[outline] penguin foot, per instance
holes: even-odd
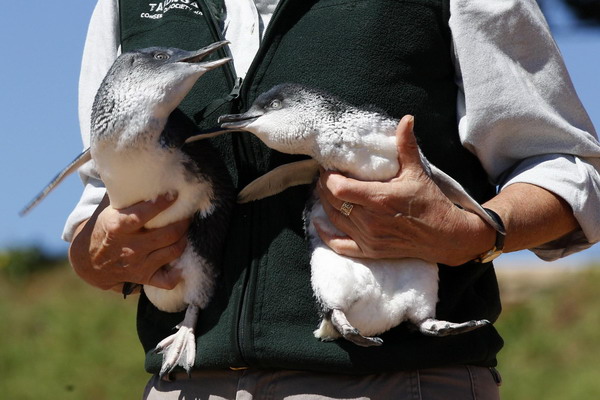
[[[138,288],[142,286],[142,285],[129,282],[124,282],[123,285],[122,290],[123,298],[126,299],[128,295],[130,295]]]
[[[347,340],[359,346],[364,347],[380,346],[383,344],[383,340],[378,337],[369,337],[361,335],[359,331],[355,329],[354,331],[348,332],[343,334],[343,337]]]
[[[330,312],[327,317],[323,318],[319,326],[313,333],[316,338],[322,341],[332,341],[337,339],[341,337],[341,335],[331,322]]]
[[[331,311],[331,322],[336,330],[347,340],[359,346],[363,347],[380,346],[383,344],[383,340],[377,337],[369,337],[361,335],[360,331],[351,325],[347,319],[343,311],[335,309]]]
[[[189,305],[186,311],[185,319],[175,328],[179,330],[174,334],[162,340],[153,351],[163,355],[162,367],[159,376],[162,378],[169,374],[178,366],[182,367],[189,375],[194,364],[196,352],[195,337],[195,327],[197,320],[199,309],[197,306]]]
[[[490,321],[486,320],[473,320],[462,323],[455,323],[429,318],[418,324],[419,331],[425,335],[430,336],[435,336],[440,337],[465,333],[479,328],[486,325],[490,324]]]

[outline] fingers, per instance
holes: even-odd
[[[356,205],[369,206],[379,203],[385,198],[386,187],[382,182],[372,181],[361,181],[343,176],[339,173],[330,171],[322,171],[318,182],[317,189],[322,199],[324,198],[339,210],[343,202],[349,202]]]
[[[316,230],[323,242],[336,253],[351,257],[362,258],[366,257],[359,245],[355,241],[349,237],[345,237],[333,235],[326,231],[322,228],[318,221],[313,221]]]
[[[165,289],[173,289],[181,279],[180,270],[171,268],[167,265],[172,261],[178,259],[183,253],[187,245],[187,236],[184,231],[184,235],[179,238],[174,242],[164,247],[159,248],[149,253],[142,265],[150,272],[148,280],[143,283],[153,286]]]
[[[128,272],[130,276],[126,278],[122,277],[121,279],[137,283],[153,286],[164,289],[171,289],[175,287],[181,279],[180,270],[171,268],[168,263],[179,258],[183,253],[187,244],[187,232],[192,219],[187,219],[159,228],[151,229],[139,234],[131,237],[131,247],[135,249],[136,258],[140,258],[132,262]]]
[[[134,246],[144,253],[150,253],[156,250],[166,248],[174,245],[183,238],[185,238],[191,223],[191,219],[186,219],[158,228],[148,229],[141,232],[132,238],[132,246]],[[166,262],[168,262],[178,257],[174,257]]]
[[[323,193],[319,192],[322,206],[330,221],[337,229],[347,234],[351,233],[356,228],[354,222],[362,211],[361,206],[357,204],[353,204],[352,210],[348,216],[344,215],[340,210],[343,203],[342,201],[336,198],[326,191],[323,191]],[[323,196],[327,197],[324,200]]]
[[[172,268],[168,263],[162,267],[155,271],[155,272],[146,284],[152,286],[159,288],[169,290],[175,288],[182,278],[181,271],[180,269]]]
[[[123,282],[147,284],[167,289],[173,288],[180,280],[179,271],[163,267],[182,255],[187,242],[187,233],[191,219],[183,220],[159,228],[149,229],[143,228],[144,224],[170,205],[174,200],[173,196],[164,195],[153,202],[142,202],[120,210],[115,210],[108,205],[104,208],[100,207],[79,231],[72,243],[69,254],[71,262],[78,275],[94,286],[109,290]],[[102,204],[108,203],[107,198]]]
[[[398,156],[401,167],[398,175],[386,182],[372,181],[368,182],[355,180],[334,172],[322,171],[317,187],[317,191],[325,212],[333,226],[348,236],[335,236],[318,227],[319,234],[326,244],[338,253],[355,257],[381,258],[389,254],[388,243],[403,243],[407,241],[396,232],[400,222],[396,217],[400,215],[411,215],[410,211],[414,208],[414,199],[422,192],[427,182],[420,151],[413,132],[415,118],[407,114],[397,125],[396,136]],[[349,202],[354,205],[349,215],[343,215],[340,211],[344,202]]]
[[[321,174],[319,180],[319,189],[327,189],[320,191],[320,195],[325,197],[335,208],[339,209],[342,203],[346,201],[351,203],[369,207],[376,206],[381,206],[386,207],[386,200],[389,196],[387,182],[367,181],[361,181],[347,177],[337,172],[321,170]],[[399,174],[407,170],[413,171],[417,174],[410,175],[412,180],[416,176],[422,175],[424,171],[420,151],[413,132],[414,124],[414,116],[407,115],[400,120],[396,132],[398,155],[401,168]]]
[[[128,207],[116,210],[118,213],[118,218],[114,220],[115,225],[111,228],[118,232],[127,233],[136,231],[140,229],[149,221],[170,206],[175,201],[176,196],[170,193],[167,193],[159,196],[153,201],[140,202]]]
[[[348,193],[336,189],[339,185],[336,183],[331,183],[335,180],[338,180],[337,175],[335,178],[331,178],[331,174],[327,177],[322,176],[329,173],[323,172],[316,188],[319,197],[322,203],[331,205],[334,209],[340,210],[345,200],[355,205],[355,207],[358,207],[358,203],[354,203],[348,199],[354,196],[348,195]],[[344,177],[340,175],[342,182],[344,179]],[[331,189],[327,186],[331,185],[333,189]],[[331,191],[333,190],[335,194]]]
[[[400,121],[396,129],[396,139],[398,155],[401,166],[401,169],[404,169],[413,167],[422,168],[422,165],[420,151],[414,133],[414,117],[410,115],[405,115]]]

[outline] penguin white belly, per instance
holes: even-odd
[[[178,195],[175,203],[146,224],[145,228],[157,228],[184,219],[199,211],[204,215],[208,215],[212,210],[211,200],[213,196],[212,188],[208,181],[203,180],[185,170],[184,162],[192,162],[184,153],[158,147],[151,147],[143,149],[128,149],[124,151],[111,151],[104,148],[95,155],[92,148],[92,156],[95,161],[97,170],[106,186],[110,198],[111,206],[117,209],[128,207],[138,202],[155,200],[161,194],[172,193]]]
[[[177,195],[176,202],[147,223],[144,228],[157,228],[189,217],[199,210],[204,217],[215,209],[211,202],[213,195],[211,183],[185,170],[184,162],[192,162],[183,152],[157,147],[138,149],[128,149],[124,151],[114,151],[105,147],[96,155],[92,154],[98,171],[107,188],[112,208],[120,209],[142,201],[155,200],[160,194],[173,193]],[[182,280],[173,290],[167,290],[145,285],[144,290],[150,301],[162,311],[171,312],[182,311],[189,303],[203,308],[214,291],[215,273],[207,261],[198,255],[190,244],[179,259],[171,263],[172,267],[181,270]]]
[[[170,290],[163,289],[147,285],[144,285],[144,291],[149,300],[161,311],[172,312],[178,312],[183,310],[190,304],[203,308],[207,305],[214,291],[214,287],[216,280],[216,272],[204,258],[198,256],[190,245],[188,245],[179,259],[171,263],[173,268],[181,269],[182,279],[176,287]]]
[[[313,247],[311,262],[311,283],[316,296],[325,308],[342,310],[350,323],[364,335],[375,335],[386,331],[406,320],[410,320],[416,324],[435,315],[435,307],[437,302],[438,278],[438,268],[436,264],[413,258],[390,260],[375,260],[351,258],[339,255],[326,246],[319,238],[312,221],[316,217],[322,222],[328,222],[327,230],[335,230],[326,217],[320,202],[316,202],[310,214],[311,220],[308,231]]]

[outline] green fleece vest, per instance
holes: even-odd
[[[281,0],[256,58],[243,84],[238,98],[209,113],[206,109],[233,92],[235,81],[231,66],[220,68],[203,76],[180,108],[202,128],[215,127],[217,116],[224,113],[245,111],[259,94],[279,83],[294,82],[326,90],[356,105],[372,105],[397,118],[409,113],[415,115],[417,138],[428,159],[463,184],[478,201],[485,201],[495,193],[477,159],[460,145],[456,119],[456,95],[448,24],[449,8],[446,0]],[[278,368],[361,373],[440,366],[457,363],[494,366],[503,341],[491,325],[470,333],[444,338],[431,338],[411,331],[403,324],[382,335],[384,345],[377,348],[362,348],[343,340],[325,343],[315,339],[312,333],[320,320],[310,284],[309,248],[303,230],[302,213],[309,191],[307,185],[287,190],[277,196],[235,207],[225,248],[218,290],[208,307],[201,312],[198,325],[196,368],[226,368],[231,367]],[[124,51],[151,46],[172,46],[188,49],[197,49],[219,39],[223,14],[222,2],[181,0],[147,1],[125,1],[120,2],[122,46]],[[496,320],[501,309],[495,273],[491,264],[469,263],[459,267],[440,266],[440,284],[437,317],[458,322],[474,319]],[[252,180],[279,165],[298,158],[270,150],[249,134],[231,134],[216,139],[216,145],[227,164],[234,184],[239,190]],[[138,332],[146,354],[146,370],[157,373],[162,359],[151,352],[157,342],[170,334],[183,315],[159,312],[142,294],[139,302]]]

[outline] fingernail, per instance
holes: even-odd
[[[406,122],[410,129],[413,130],[415,118],[413,117],[415,116],[409,115],[406,118]]]
[[[168,202],[172,202],[176,197],[176,193],[172,192],[167,192],[165,196],[165,198]]]

